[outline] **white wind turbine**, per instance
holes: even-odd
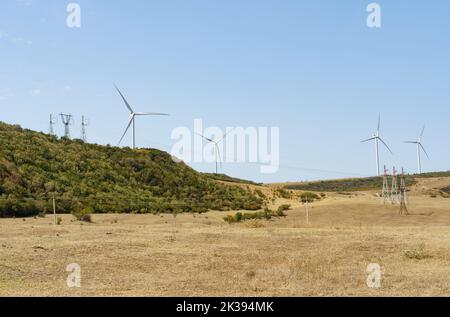
[[[422,173],[421,158],[421,151],[422,149],[429,160],[430,158],[427,152],[422,144],[422,140],[425,129],[425,126],[424,126],[421,133],[418,138],[417,141],[405,141],[405,143],[414,144],[418,145],[417,146],[417,150],[418,168],[418,173],[420,174]]]
[[[197,135],[201,137],[207,141],[214,144],[215,152],[216,167],[215,168],[215,174],[218,174],[218,167],[219,163],[222,164],[221,155],[219,147],[219,144],[236,128],[232,128],[234,129],[229,130],[220,140],[216,141],[201,134],[197,133],[194,133]]]
[[[377,176],[380,176],[380,167],[379,148],[379,142],[380,142],[388,149],[391,154],[393,154],[390,148],[389,147],[380,136],[380,132],[381,116],[379,116],[378,121],[378,125],[376,133],[370,138],[366,140],[360,141],[363,142],[375,141],[376,151],[376,156],[377,172]]]
[[[130,112],[130,119],[129,123],[118,144],[119,146],[129,129],[132,124],[132,148],[134,149],[136,148],[135,135],[136,134],[135,129],[135,122],[136,116],[168,116],[168,114],[162,113],[140,112],[135,112],[131,107],[121,92],[115,84],[116,91],[117,90],[124,102],[126,107],[127,107]]]

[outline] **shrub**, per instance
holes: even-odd
[[[280,212],[275,213],[271,210],[267,208],[263,211],[252,213],[243,213],[243,214],[239,212],[237,213],[233,216],[229,215],[223,218],[224,221],[230,224],[233,223],[238,223],[243,221],[264,219],[269,220],[273,218],[271,217],[283,217],[286,215],[283,213],[278,213]]]
[[[289,204],[284,204],[280,206],[279,205],[278,212],[282,211],[281,212],[287,211],[291,209],[291,205]]]
[[[257,195],[261,198],[265,199],[267,198],[265,194],[259,189],[256,189],[255,191],[256,195]]]
[[[305,192],[300,195],[300,199],[303,203],[310,202],[314,202],[316,200],[320,200],[320,198],[317,194],[310,192]]]
[[[21,218],[22,217],[30,217],[37,216],[40,211],[39,207],[36,202],[30,199],[18,199],[14,198],[10,199],[4,199],[0,198],[0,218],[13,217]]]
[[[279,197],[286,199],[291,199],[292,197],[292,195],[290,191],[283,188],[277,188],[276,193],[277,193]]]
[[[421,260],[425,259],[432,258],[432,255],[425,250],[425,246],[424,244],[420,244],[419,246],[414,248],[410,250],[405,250],[403,251],[403,255],[408,259]]]
[[[92,222],[91,215],[94,212],[92,207],[87,207],[79,211],[77,211],[72,213],[78,221],[87,222]]]

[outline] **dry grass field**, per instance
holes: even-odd
[[[410,192],[410,216],[398,216],[398,206],[383,206],[373,192],[358,192],[351,195],[327,194],[327,198],[312,205],[310,212],[311,225],[305,223],[304,207],[295,201],[279,200],[275,204],[288,203],[293,206],[287,217],[253,221],[229,225],[221,218],[232,213],[211,212],[201,215],[183,214],[176,217],[169,215],[93,215],[93,223],[79,223],[70,215],[63,215],[61,225],[53,226],[51,217],[32,219],[0,219],[0,296],[421,296],[450,296],[450,199],[441,197],[431,198],[427,191],[432,188],[450,184],[450,179],[422,179]],[[368,263],[379,263],[382,268],[382,284],[380,289],[369,289],[366,284],[367,274],[366,270]],[[81,288],[68,288],[66,266],[71,263],[78,263],[81,267]]]

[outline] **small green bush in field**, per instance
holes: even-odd
[[[278,212],[282,212],[287,211],[291,209],[291,205],[289,204],[284,204],[280,206],[279,205]]]
[[[78,221],[87,222],[92,222],[91,215],[94,211],[93,208],[89,207],[87,207],[79,211],[76,211],[72,213]]]
[[[257,220],[262,219],[271,220],[273,216],[274,217],[282,217],[287,216],[283,213],[273,211],[267,208],[263,211],[261,211],[253,213],[237,213],[233,216],[229,215],[223,218],[227,223],[238,223],[243,221],[252,220]]]
[[[318,196],[317,194],[310,192],[305,192],[300,195],[300,198],[303,203],[310,202],[314,202],[316,200],[320,200],[319,194]]]

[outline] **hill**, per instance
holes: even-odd
[[[284,186],[285,189],[296,190],[312,191],[331,192],[354,191],[358,191],[373,190],[382,188],[383,184],[383,177],[370,177],[368,178],[353,178],[347,179],[329,180],[310,182],[290,184]],[[415,177],[410,176],[406,176],[406,185],[410,186],[416,183]]]
[[[238,178],[229,176],[225,174],[217,174],[209,173],[205,173],[203,174],[212,179],[225,182],[241,184],[254,185],[262,185],[264,184],[259,184],[252,181]]]
[[[56,196],[58,213],[68,213],[88,208],[97,213],[113,212],[118,213],[202,212],[210,209],[217,210],[244,209],[255,210],[261,208],[261,200],[249,192],[237,186],[223,184],[195,171],[183,163],[175,163],[169,154],[155,149],[142,149],[134,151],[130,149],[84,143],[80,140],[59,139],[55,137],[14,126],[0,123],[0,217],[27,216],[52,211],[52,196]]]

